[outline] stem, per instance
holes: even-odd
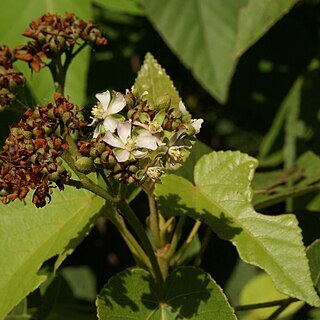
[[[150,260],[152,267],[153,273],[159,286],[161,290],[163,289],[164,281],[157,259],[153,250],[153,248],[149,239],[142,224],[126,201],[120,200],[118,203],[118,207],[119,209],[128,221],[131,226],[134,230],[140,241],[144,249]]]
[[[276,306],[286,306],[286,307],[290,304],[299,300],[295,298],[287,298],[285,299],[277,300],[266,302],[261,303],[251,304],[240,306],[235,306],[234,309],[236,311],[242,311],[255,309],[271,307]]]
[[[170,248],[167,253],[165,257],[168,260],[173,256],[176,250],[178,243],[181,238],[184,225],[186,220],[186,216],[181,216],[178,221],[177,225],[174,232],[170,246]]]
[[[210,240],[212,233],[211,228],[207,226],[201,243],[201,247],[200,251],[196,257],[193,264],[194,266],[199,267],[201,264],[203,256],[207,248],[210,241]]]
[[[158,212],[156,202],[153,194],[153,190],[149,190],[145,193],[147,193],[149,206],[150,211],[149,220],[150,224],[150,228],[156,248],[160,248],[161,247],[160,238],[160,232],[159,225]]]
[[[151,270],[151,265],[148,257],[132,234],[127,228],[123,219],[116,211],[114,207],[105,206],[106,211],[105,214],[107,218],[111,221],[118,230],[122,236],[124,240],[128,246],[137,264],[147,270]]]
[[[288,302],[288,303],[281,306],[270,315],[266,320],[273,320],[277,318],[278,316],[279,315],[289,306],[291,302]]]
[[[197,220],[194,225],[189,235],[186,240],[181,247],[177,253],[175,259],[174,265],[178,265],[181,263],[181,259],[186,252],[197,233],[202,223],[200,220]]]
[[[95,183],[84,174],[79,172],[76,168],[72,156],[68,150],[65,150],[61,156],[62,158],[74,172],[76,174],[80,181],[82,187],[98,195],[104,199],[106,200],[107,204],[111,206],[115,204],[115,199],[109,195],[109,193]]]

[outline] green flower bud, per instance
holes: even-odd
[[[90,149],[90,154],[89,152],[90,156],[90,157],[95,158],[99,155],[99,154],[98,150],[94,147]]]
[[[101,155],[101,160],[104,161],[108,160],[109,154],[109,152],[108,151],[104,151]],[[109,161],[110,163],[110,158]]]
[[[49,180],[54,181],[55,181],[59,180],[60,176],[59,178],[59,173],[57,172],[52,172],[54,173],[49,173],[48,176]]]
[[[128,105],[132,107],[134,107],[134,101],[130,96],[126,95],[124,97],[127,104]]]
[[[119,181],[121,179],[122,175],[120,172],[119,174],[117,174],[113,176],[115,180]]]
[[[10,133],[15,137],[19,137],[18,136],[20,132],[20,128],[17,128],[15,127],[10,129]]]
[[[102,164],[101,159],[97,157],[97,158],[94,159],[94,164],[97,165],[101,165]]]
[[[94,168],[94,163],[92,158],[86,157],[80,157],[80,158],[76,160],[75,165],[78,171],[83,173],[86,174],[91,173]]]
[[[130,184],[134,183],[135,181],[135,180],[131,175],[128,179],[127,183]]]
[[[70,119],[72,116],[71,112],[65,112],[64,114],[63,112],[62,119],[63,123],[66,124],[69,119],[70,121]]]
[[[95,146],[96,150],[100,153],[98,154],[102,154],[105,150],[105,144],[102,142],[100,142],[96,144]]]
[[[55,120],[56,118],[54,113],[54,109],[52,108],[48,110],[48,116],[51,120]]]

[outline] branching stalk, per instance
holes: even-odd
[[[235,306],[234,309],[236,311],[243,311],[255,309],[265,308],[277,306],[286,306],[286,307],[290,304],[294,302],[299,301],[298,299],[289,297],[291,298],[289,298],[284,299],[271,301],[261,303],[251,304],[239,306]]]

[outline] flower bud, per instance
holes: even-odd
[[[80,157],[80,158],[76,160],[75,165],[78,171],[83,173],[86,174],[91,173],[94,168],[94,163],[92,159],[93,158],[85,157]]]

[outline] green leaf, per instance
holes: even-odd
[[[197,140],[195,144],[192,147],[191,152],[188,158],[184,164],[177,170],[175,172],[176,175],[181,176],[187,179],[191,182],[194,182],[193,171],[194,171],[194,167],[198,160],[205,154],[207,154],[213,150],[205,144],[198,140]]]
[[[160,298],[158,288],[152,276],[146,271],[142,269],[128,269],[111,278],[107,284],[100,293],[97,300],[98,314],[99,319],[134,319],[138,320],[149,319],[169,320],[170,319],[199,319],[203,320],[220,319],[218,320],[236,319],[234,313],[221,289],[214,281],[209,274],[199,269],[192,267],[181,267],[174,270],[168,277],[165,284],[164,293],[164,297]]]
[[[97,214],[104,203],[102,199],[89,192],[66,186],[65,191],[54,191],[51,203],[40,209],[36,209],[28,197],[26,206],[18,200],[8,205],[2,205],[0,216],[0,255],[5,258],[5,263],[0,263],[0,320],[4,317],[22,298],[35,289],[47,279],[46,275],[39,272],[42,264],[51,257],[56,257],[55,270],[74,249],[89,231],[92,226]]]
[[[173,1],[167,0],[160,1],[156,0],[141,0],[149,19],[162,36],[168,45],[192,73],[202,86],[219,101],[223,103],[227,100],[229,85],[237,64],[239,56],[271,27],[282,15],[288,11],[297,0],[288,1],[284,0],[279,1],[263,0],[218,0],[214,1],[208,0],[177,0]]]
[[[12,50],[15,46],[27,43],[29,40],[21,35],[33,20],[49,12],[64,15],[66,11],[74,13],[80,18],[87,21],[92,19],[91,4],[90,0],[81,0],[83,1],[71,0],[67,1],[61,0],[36,0],[30,1],[16,0],[14,7],[11,0],[4,0],[1,2],[0,21],[0,44],[7,44]],[[67,75],[65,95],[71,97],[72,102],[80,104],[84,103],[86,86],[86,82],[89,63],[89,50],[83,50],[71,64]],[[49,69],[45,68],[38,73],[31,73],[26,63],[19,62],[17,65],[24,74],[27,80],[32,92],[39,102],[49,101],[53,98],[54,88],[53,83]]]
[[[244,287],[241,293],[240,298],[240,305],[254,304],[284,299],[289,297],[281,293],[276,290],[272,281],[270,277],[265,273],[260,273],[260,274],[251,279]],[[273,312],[279,308],[279,306],[274,307],[262,308],[253,309],[245,313],[242,319],[246,320],[267,319]],[[305,304],[301,301],[299,302],[291,303],[281,314],[281,318],[291,315],[301,308]]]
[[[155,58],[149,53],[147,53],[143,64],[139,72],[135,82],[134,87],[140,97],[145,91],[149,92],[146,95],[146,99],[151,107],[154,107],[156,103],[158,98],[169,96],[171,100],[171,107],[178,107],[180,100],[179,94],[174,86],[172,81],[163,68],[159,64]]]
[[[312,279],[314,284],[318,291],[319,293],[320,291],[320,239],[318,239],[312,243],[307,249],[307,256],[309,260],[310,267]]]
[[[240,56],[269,29],[285,14],[299,1],[297,0],[279,0],[275,1],[271,0],[250,0],[243,7],[240,12],[238,23],[238,31],[235,44],[234,52],[236,56]]]
[[[132,15],[141,16],[143,15],[143,12],[141,8],[138,4],[138,1],[134,0],[94,0],[93,3],[96,4],[100,5],[104,7],[109,10],[113,10],[124,14],[128,14]]]
[[[60,273],[65,280],[67,281],[69,286],[70,286],[75,297],[80,300],[85,300],[90,302],[94,302],[97,293],[96,290],[97,285],[95,276],[92,270],[87,266],[69,266],[61,269]]]
[[[270,275],[279,291],[307,302],[311,305],[320,305],[320,301],[313,287],[300,229],[296,217],[290,214],[275,216],[262,215],[254,211],[251,203],[252,197],[252,191],[250,187],[257,161],[247,155],[236,152],[226,151],[228,152],[213,152],[201,158],[195,168],[195,186],[184,178],[173,175],[165,175],[161,180],[162,184],[157,184],[156,193],[161,213],[166,217],[174,215],[187,215],[194,219],[203,220],[208,225],[223,239],[231,241],[237,248],[240,256],[245,262],[261,267]]]

